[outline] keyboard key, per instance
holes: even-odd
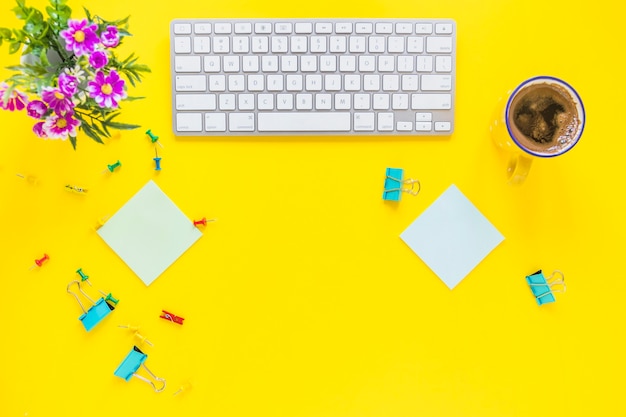
[[[201,70],[201,60],[199,56],[175,56],[175,66],[176,72],[181,73],[195,73],[193,72],[199,73]]]
[[[257,115],[258,119],[258,130],[262,132],[347,132],[351,129],[350,119],[351,113],[347,112],[313,112],[309,113],[283,112],[273,112],[269,113],[260,113]]]
[[[435,122],[435,131],[450,131],[451,129],[451,123],[449,122]]]
[[[226,113],[211,113],[205,113],[205,131],[210,132],[226,132]]]
[[[175,77],[175,91],[184,91],[193,92],[191,91],[203,92],[207,90],[207,77],[204,75],[180,75]]]
[[[422,91],[450,91],[452,88],[452,79],[450,75],[422,75],[422,83],[421,85]]]
[[[411,99],[411,109],[416,110],[443,110],[451,108],[451,94],[412,94]]]
[[[450,37],[432,36],[427,38],[426,47],[426,51],[429,53],[448,53],[452,52],[452,38]]]
[[[192,33],[191,28],[191,24],[183,23],[179,23],[174,25],[174,33],[178,35],[181,34],[190,34]]]
[[[202,132],[202,113],[178,113],[176,116],[176,130],[183,132]]]
[[[255,130],[255,122],[254,113],[229,113],[228,117],[229,121],[229,130],[235,132],[251,132]]]
[[[216,96],[213,94],[177,94],[175,99],[176,101],[176,110],[216,110]]]

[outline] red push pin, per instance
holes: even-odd
[[[207,222],[212,222],[216,220],[217,219],[212,219],[208,220],[204,217],[200,220],[194,220],[193,223],[195,227],[202,225],[202,226],[206,226],[207,224]]]
[[[164,310],[162,310],[163,314],[159,317],[170,321],[182,325],[183,323],[184,318],[175,315]]]
[[[45,261],[46,261],[50,259],[48,255],[47,254],[43,254],[45,255],[40,259],[37,259],[33,262],[35,262],[35,265],[32,265],[30,268],[31,270],[36,267],[41,267]]]

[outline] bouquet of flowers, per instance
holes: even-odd
[[[17,5],[13,10],[18,19],[24,22],[22,29],[0,28],[0,45],[7,43],[11,54],[21,52],[22,57],[20,65],[8,67],[14,74],[4,82],[0,82],[0,108],[8,111],[23,110],[36,120],[32,131],[39,137],[51,139],[69,139],[75,150],[77,133],[81,131],[96,142],[103,143],[103,138],[111,136],[110,129],[124,130],[133,129],[140,126],[116,121],[121,112],[120,102],[140,99],[127,95],[128,83],[134,87],[150,69],[139,63],[134,53],[122,60],[117,56],[116,49],[129,34],[128,29],[128,17],[120,20],[108,21],[85,10],[86,19],[71,19],[72,11],[65,0],[49,0],[45,16],[40,10],[26,6],[25,0],[16,0]]]

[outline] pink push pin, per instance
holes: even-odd
[[[41,267],[44,263],[46,261],[50,259],[48,255],[46,254],[44,254],[44,256],[42,258],[34,260],[35,264],[30,267],[31,270],[36,267]]]

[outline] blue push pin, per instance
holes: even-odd
[[[152,159],[155,161],[155,169],[156,171],[160,171],[161,169],[160,162],[162,158],[158,156],[158,153],[156,149],[155,148],[155,153],[156,157]]]
[[[107,167],[108,171],[113,172],[114,172],[115,169],[121,166],[121,162],[119,160],[113,164],[111,164],[107,165]],[[106,172],[106,170],[102,172]]]
[[[128,382],[133,376],[149,384],[154,388],[155,392],[160,392],[164,390],[166,386],[166,382],[165,379],[157,377],[149,370],[145,364],[148,355],[144,353],[137,347],[133,345],[133,348],[127,356],[114,372],[114,375],[120,377]],[[154,380],[162,383],[162,387],[158,388],[157,387],[154,382],[142,376],[137,374],[139,367],[143,367]]]
[[[146,132],[146,135],[148,135],[152,143],[156,143],[163,148],[163,145],[157,140],[160,138],[153,133],[152,133],[150,129],[149,128]]]
[[[420,192],[421,186],[419,180],[411,179],[403,180],[403,169],[399,168],[386,168],[386,174],[384,183],[383,200],[394,201],[400,201],[402,193],[403,192],[416,196]],[[402,188],[403,185],[410,185],[410,188]],[[417,189],[415,189],[415,184],[417,184]]]
[[[84,313],[78,318],[88,332],[94,327],[114,310],[114,306],[106,302],[104,298],[100,298],[95,302],[81,289],[79,281],[76,280],[69,283],[66,291],[74,296],[79,304]],[[89,309],[85,309],[85,308],[77,294],[69,290],[72,284],[77,284],[80,293],[93,304]]]
[[[554,295],[555,292],[565,292],[566,288],[564,280],[564,275],[561,271],[555,270],[547,279],[543,274],[541,269],[533,274],[526,276],[526,280],[539,306],[557,301]],[[552,288],[557,286],[557,289]]]

